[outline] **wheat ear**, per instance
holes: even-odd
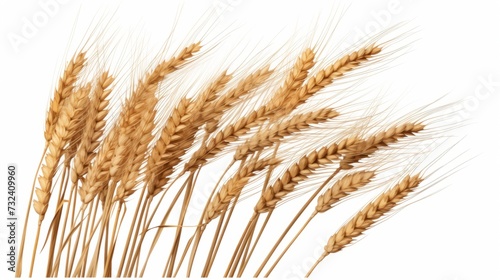
[[[167,163],[163,168],[169,174],[181,161],[181,157],[185,154],[187,150],[191,148],[195,140],[195,135],[201,126],[205,124],[207,120],[203,118],[203,112],[210,111],[214,106],[215,100],[218,94],[224,89],[226,85],[232,77],[224,73],[220,76],[205,89],[194,101],[188,109],[188,111],[193,112],[188,119],[188,124],[184,129],[180,129],[172,138],[166,152],[167,157],[165,158]]]
[[[64,100],[70,95],[73,90],[76,81],[85,64],[86,60],[86,52],[82,52],[77,55],[69,62],[64,71],[63,76],[59,80],[58,85],[55,90],[53,98],[50,103],[45,124],[45,128],[44,135],[47,143],[51,141],[58,118],[62,109]]]
[[[90,163],[94,159],[96,150],[99,145],[99,142],[103,134],[106,123],[105,119],[109,111],[107,108],[109,104],[108,98],[112,90],[108,87],[113,83],[114,79],[108,72],[104,72],[98,79],[92,95],[86,123],[82,135],[82,139],[76,153],[73,167],[71,175],[71,179],[74,184],[86,174]]]
[[[106,180],[109,180],[109,184],[104,183],[99,193],[99,197],[103,205],[103,211],[99,233],[93,257],[87,272],[87,276],[95,276],[97,269],[100,249],[105,232],[108,232],[109,221],[111,213],[112,201],[118,182],[126,172],[127,168],[126,164],[129,159],[134,153],[135,137],[139,136],[137,131],[145,114],[150,113],[149,101],[153,99],[160,83],[169,71],[169,64],[159,63],[152,72],[147,74],[139,83],[137,87],[123,105],[122,110],[117,122],[113,128],[116,142],[112,143],[111,150],[106,153],[112,155],[109,161],[109,171]],[[112,253],[113,248],[107,245],[108,239],[106,235],[105,242],[105,257],[108,253]],[[105,276],[109,273],[108,259],[105,264]]]
[[[268,65],[263,68],[258,70],[239,82],[236,87],[233,88],[216,99],[212,106],[203,111],[202,112],[200,119],[203,123],[206,123],[205,129],[206,135],[213,133],[217,128],[223,113],[234,106],[243,99],[243,97],[264,83],[270,77],[273,72]]]
[[[306,78],[308,74],[310,69],[314,66],[315,62],[314,63],[315,53],[311,49],[307,48],[297,59],[294,65],[291,70],[288,74],[283,85],[277,91],[267,105],[268,110],[271,111],[275,110],[283,105],[299,87],[301,87]]]
[[[209,110],[217,97],[217,95],[226,85],[232,77],[225,72],[220,75],[194,99],[186,98],[182,98],[177,106],[171,114],[162,130],[159,138],[153,147],[151,155],[148,160],[146,172],[146,180],[149,195],[154,196],[160,192],[162,188],[170,180],[170,175],[174,172],[174,168],[181,160],[181,158],[191,146],[195,139],[195,135],[200,126],[204,124],[204,120],[201,116],[203,112]]]
[[[288,244],[274,262],[265,275],[267,278],[288,250],[317,214],[325,212],[333,207],[342,199],[364,186],[368,184],[375,175],[375,172],[371,171],[361,171],[355,173],[346,175],[336,182],[335,182],[333,186],[326,190],[323,194],[318,197],[318,202],[315,210]],[[275,245],[261,264],[254,277],[258,276],[278,246]],[[280,244],[281,239],[276,244]]]
[[[137,185],[137,179],[140,173],[140,168],[145,160],[149,145],[153,139],[154,119],[156,115],[155,107],[158,101],[158,99],[153,95],[146,102],[145,110],[133,138],[129,158],[120,185],[117,190],[116,199],[123,203],[135,190],[135,186]]]
[[[118,123],[114,125],[109,134],[105,137],[93,163],[89,168],[87,178],[79,190],[80,198],[84,204],[88,204],[98,194],[104,190],[111,176],[119,177],[123,163],[126,157],[127,149],[129,142],[129,135],[140,118],[142,108],[144,108],[145,95],[152,94],[156,92],[159,83],[169,74],[175,71],[197,52],[201,49],[200,43],[195,43],[183,49],[180,54],[168,60],[164,61],[155,67],[154,71],[150,73],[139,83],[138,87],[127,101],[119,117]],[[119,134],[120,128],[125,134]],[[131,128],[128,124],[132,124]]]
[[[214,196],[212,200],[208,205],[204,214],[205,223],[208,223],[219,216],[222,212],[226,210],[233,199],[240,194],[243,188],[255,174],[255,172],[261,171],[268,166],[277,165],[280,161],[277,159],[267,159],[259,160],[256,158],[251,160],[238,170],[238,172],[222,186],[220,190]]]
[[[317,151],[314,151],[303,157],[286,171],[282,177],[264,191],[254,210],[259,213],[263,212],[267,212],[275,207],[278,202],[282,200],[284,196],[293,191],[296,185],[307,178],[314,170],[325,164],[331,163],[332,160],[340,159],[340,155],[345,155],[340,162],[339,169],[348,169],[352,168],[352,163],[357,162],[360,158],[368,156],[379,148],[395,142],[410,135],[412,135],[424,129],[424,125],[411,123],[406,123],[402,125],[392,127],[365,140],[361,140],[355,137],[343,140],[338,144],[333,144],[327,147],[324,147]],[[345,158],[348,158],[347,163]]]
[[[86,61],[85,52],[81,52],[73,58],[68,64],[65,69],[63,75],[60,79],[55,91],[53,99],[51,99],[45,122],[44,137],[46,141],[44,150],[37,169],[37,173],[33,182],[32,189],[30,195],[30,201],[32,201],[34,196],[35,186],[39,170],[42,164],[44,156],[47,151],[58,118],[63,106],[64,101],[73,90],[74,85]],[[22,273],[22,261],[24,253],[24,242],[26,234],[27,223],[30,212],[30,207],[26,213],[25,225],[23,230],[22,239],[19,252],[19,258],[20,262],[16,271],[16,277],[20,277]]]
[[[371,171],[361,171],[353,174],[349,174],[345,176],[341,179],[334,183],[334,185],[326,190],[325,192],[318,197],[317,204],[315,208],[318,213],[322,213],[329,210],[343,198],[356,191],[360,188],[368,184],[375,175],[375,172]]]
[[[308,273],[306,277],[310,275],[319,262],[324,259],[327,255],[341,251],[346,246],[351,243],[354,239],[362,234],[376,223],[378,219],[379,219],[404,200],[424,179],[419,175],[413,176],[406,176],[403,180],[387,191],[378,196],[375,200],[367,205],[358,213],[352,218],[333,235],[329,239],[322,255]]]
[[[271,125],[267,128],[264,128],[247,140],[242,144],[238,146],[234,155],[234,160],[239,160],[248,155],[257,151],[259,151],[271,146],[285,137],[292,135],[294,133],[307,129],[313,124],[321,123],[338,116],[338,112],[329,108],[324,108],[319,110],[303,114],[298,114],[287,120]]]
[[[263,213],[275,208],[276,204],[283,199],[283,197],[293,191],[295,187],[300,182],[306,180],[311,173],[323,165],[332,163],[335,160],[340,159],[343,150],[360,140],[353,138],[343,139],[339,144],[335,143],[329,146],[323,147],[319,150],[315,150],[304,156],[296,163],[289,167],[285,172],[273,185],[266,188],[262,194],[254,209],[258,213]]]
[[[347,72],[353,69],[371,56],[379,53],[382,48],[370,45],[340,59],[308,80],[307,84],[301,87],[301,83],[290,82],[300,80],[305,75],[301,74],[295,76],[296,80],[287,78],[284,84],[267,104],[243,117],[233,124],[229,125],[219,132],[205,144],[196,151],[190,160],[186,163],[185,170],[193,170],[206,163],[208,159],[215,157],[221,150],[229,144],[248,132],[252,128],[260,124],[271,116],[278,118],[291,112],[298,106],[306,101],[310,97],[326,86],[332,83],[333,79],[341,77]],[[307,73],[308,71],[299,72],[297,73]]]
[[[382,49],[372,44],[348,55],[346,55],[338,60],[334,63],[326,68],[318,72],[315,76],[310,78],[304,86],[300,87],[297,91],[290,95],[283,107],[282,113],[287,114],[300,105],[306,102],[308,98],[309,98],[325,87],[331,84],[334,80],[344,76],[345,73],[351,71],[372,56],[380,53]]]
[[[214,108],[217,102],[216,101],[223,97],[218,95],[225,87],[228,82],[232,79],[232,75],[227,74],[227,70],[221,73],[214,81],[210,83],[208,87],[203,90],[199,95],[197,95],[194,101],[193,107],[196,111],[196,116],[191,120],[194,126],[198,127],[206,123],[206,121],[212,118],[206,117],[209,113],[214,111]]]
[[[151,153],[147,161],[145,182],[148,195],[142,207],[137,207],[134,216],[134,222],[139,216],[139,221],[143,219],[144,210],[149,207],[152,197],[161,192],[162,188],[168,181],[176,166],[181,160],[182,155],[187,151],[194,141],[196,132],[199,124],[193,124],[199,115],[202,108],[208,106],[207,103],[212,103],[218,94],[232,78],[225,70],[198,95],[193,99],[183,97],[170,116],[160,134],[159,138],[153,146]],[[124,254],[120,265],[119,272],[122,269],[125,261],[125,254]],[[137,234],[132,241],[131,253],[137,239]],[[129,259],[125,269],[128,271],[132,258]],[[143,199],[144,192],[140,194]],[[131,235],[128,238],[130,241]]]
[[[425,128],[425,124],[408,122],[400,125],[393,126],[387,130],[376,134],[349,147],[345,152],[345,154],[340,164],[343,169],[348,169],[352,168],[352,164],[358,162],[359,160],[367,157],[381,147],[387,146],[392,143],[396,142],[400,139],[409,136],[411,136],[421,131]]]
[[[191,99],[187,98],[182,98],[176,108],[173,110],[160,134],[160,138],[156,141],[148,160],[146,171],[146,177],[147,187],[149,195],[153,196],[157,194],[161,191],[161,186],[165,184],[168,180],[168,176],[172,173],[165,173],[168,172],[174,172],[169,169],[159,169],[167,162],[163,159],[173,137],[181,137],[176,133],[188,124],[184,124],[188,118],[188,109]],[[163,174],[156,175],[159,171]]]
[[[42,174],[38,179],[40,187],[35,190],[37,198],[34,202],[34,209],[39,215],[40,222],[42,221],[47,210],[50,198],[53,178],[57,171],[58,165],[68,142],[78,126],[80,121],[74,117],[78,116],[80,111],[85,110],[84,105],[87,92],[82,88],[69,96],[69,100],[62,110],[54,127],[54,132],[51,139],[45,159],[45,163],[42,167]]]
[[[53,179],[58,169],[59,162],[71,137],[81,122],[74,117],[79,115],[81,110],[85,110],[84,105],[87,97],[86,92],[82,88],[70,95],[68,100],[61,110],[51,136],[51,140],[48,145],[48,151],[45,157],[45,163],[42,167],[42,174],[38,179],[40,187],[35,189],[36,198],[33,202],[33,207],[39,216],[38,225],[34,243],[30,269],[29,275],[31,278],[34,267],[36,256],[36,252],[40,235],[41,226],[48,208],[50,199],[52,192],[52,185]]]
[[[73,117],[79,122],[75,126],[74,132],[70,137],[67,148],[65,149],[64,158],[64,165],[69,168],[71,162],[76,155],[77,149],[82,140],[83,134],[83,130],[85,126],[89,111],[87,110],[81,110]],[[91,85],[87,83],[87,85],[79,90],[85,91],[84,95],[85,95],[82,106],[83,108],[87,108],[90,104],[90,97],[89,97],[91,89]]]

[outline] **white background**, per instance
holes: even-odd
[[[389,220],[369,231],[363,240],[341,252],[329,257],[320,264],[313,275],[317,277],[332,277],[336,279],[410,279],[449,280],[500,279],[500,183],[498,178],[500,151],[499,147],[500,107],[500,25],[498,20],[500,1],[444,1],[378,0],[374,1],[354,1],[341,21],[342,28],[352,29],[354,34],[360,30],[365,33],[373,27],[386,28],[402,21],[409,21],[409,25],[418,29],[410,38],[417,40],[401,60],[395,61],[383,75],[375,75],[389,99],[399,100],[404,92],[405,103],[415,102],[424,105],[447,93],[446,101],[464,100],[458,113],[469,124],[451,132],[459,138],[465,137],[461,144],[474,159],[467,163],[466,167],[447,181],[449,188],[406,208]],[[141,34],[136,40],[146,40],[148,46],[158,46],[164,40],[179,9],[178,1],[129,1],[69,1],[57,3],[57,11],[47,17],[47,22],[37,25],[37,31],[28,38],[21,33],[26,21],[33,21],[33,16],[44,11],[41,4],[46,1],[2,1],[0,5],[0,24],[1,144],[0,185],[5,186],[7,163],[17,163],[19,184],[18,195],[22,203],[18,208],[18,215],[24,215],[30,186],[43,145],[43,128],[46,107],[61,68],[83,36],[86,29],[100,17],[114,13],[112,28],[124,33]],[[328,16],[332,10],[330,1],[243,1],[211,0],[207,1],[186,1],[180,13],[181,22],[178,33],[189,32],[189,22],[194,23],[209,9],[216,8],[220,18],[216,22],[218,30],[235,29],[231,35],[224,39],[228,44],[239,44],[242,37],[268,41],[278,34],[293,34],[299,23],[311,24],[318,15]],[[297,265],[302,273],[309,265],[308,260],[336,228],[323,221],[309,227],[307,238],[302,238],[274,273],[276,279],[292,279],[296,276],[291,268]],[[3,225],[0,230],[2,256],[4,256],[6,229]],[[6,189],[0,192],[2,218],[6,211],[5,202]],[[13,44],[11,40],[16,34],[26,40],[19,45]],[[6,274],[5,262],[1,262],[1,276]],[[483,81],[493,81],[488,88]]]

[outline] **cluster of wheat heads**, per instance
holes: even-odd
[[[408,145],[420,142],[418,135],[427,130],[425,116],[406,118],[402,121],[378,126],[369,121],[375,113],[367,110],[357,124],[347,122],[341,134],[332,123],[339,115],[346,114],[342,109],[319,105],[309,106],[309,99],[324,93],[328,87],[356,73],[367,65],[381,63],[386,58],[384,45],[371,41],[327,61],[321,61],[315,46],[305,47],[292,62],[279,69],[271,67],[272,60],[249,72],[224,69],[205,82],[195,94],[189,95],[177,91],[164,94],[163,85],[181,83],[190,79],[182,78],[203,54],[203,42],[192,43],[153,65],[130,86],[117,114],[112,114],[112,96],[121,95],[114,89],[118,78],[108,70],[90,65],[96,57],[87,50],[78,51],[67,64],[50,101],[44,130],[45,146],[31,194],[19,255],[20,261],[15,275],[33,275],[36,262],[44,262],[46,277],[142,277],[146,271],[153,275],[168,277],[179,275],[191,276],[194,266],[205,277],[209,275],[216,260],[227,265],[223,277],[241,276],[246,272],[261,277],[267,264],[271,264],[264,275],[268,277],[289,248],[316,215],[324,215],[341,202],[370,187],[385,189],[331,236],[321,257],[311,270],[329,254],[340,251],[401,202],[425,180],[424,175],[415,171],[399,174],[398,181],[376,180],[383,168],[366,162],[391,149],[401,143]],[[219,181],[213,184],[196,223],[186,221],[194,193],[199,186],[198,176],[213,161],[230,152],[232,160],[218,175]],[[312,214],[281,254],[272,262],[279,246],[297,221],[310,208]],[[265,231],[271,231],[276,240],[262,256],[254,255]],[[288,227],[280,231],[268,225],[273,213],[282,220],[290,219]],[[229,227],[240,225],[243,218],[246,222],[237,238],[223,238]],[[278,207],[292,199],[297,213],[281,213]],[[311,144],[318,134],[330,136],[331,141],[319,147]],[[163,267],[149,264],[154,250],[160,250]],[[283,148],[288,142],[301,147],[299,157]],[[253,106],[254,98],[267,92],[267,99],[258,107]],[[31,206],[37,216],[37,224],[28,224]],[[31,256],[24,245],[34,237]],[[239,207],[249,215],[240,218],[235,210]],[[221,257],[220,250],[229,250],[229,258]],[[252,202],[252,207],[240,206],[243,200]],[[257,264],[255,271],[248,272],[249,263]],[[173,106],[164,113],[165,101]],[[29,264],[29,272],[23,271],[22,264]],[[29,226],[36,234],[27,236]],[[297,202],[297,197],[307,197],[303,202]],[[377,162],[390,161],[390,157]]]

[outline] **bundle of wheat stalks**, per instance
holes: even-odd
[[[379,188],[379,194],[363,207],[330,237],[321,256],[306,276],[327,256],[340,251],[407,198],[424,180],[423,173],[408,169],[390,180],[375,180],[382,168],[364,163],[397,145],[411,138],[418,142],[418,136],[427,126],[423,118],[399,122],[382,127],[354,127],[323,146],[310,149],[308,143],[317,141],[315,131],[332,135],[338,132],[331,125],[333,120],[343,113],[339,108],[308,106],[310,97],[324,93],[326,88],[368,64],[378,63],[384,59],[384,45],[371,41],[320,66],[315,47],[306,47],[293,61],[278,72],[271,61],[251,72],[222,70],[209,80],[198,93],[190,96],[181,92],[163,94],[162,85],[182,83],[182,79],[170,77],[185,70],[202,56],[203,42],[193,43],[179,50],[171,57],[153,65],[128,91],[118,113],[108,114],[112,109],[111,96],[124,95],[115,90],[116,76],[102,67],[92,67],[92,60],[97,58],[85,49],[78,51],[67,64],[50,101],[44,131],[45,147],[30,199],[38,220],[37,224],[25,224],[16,275],[23,275],[22,264],[29,263],[29,276],[33,275],[36,261],[45,263],[45,276],[86,277],[142,277],[147,270],[151,275],[170,277],[178,275],[190,276],[194,267],[201,272],[201,276],[209,276],[215,261],[226,264],[225,277],[241,276],[246,272],[256,276],[268,276],[302,232],[317,215],[329,214],[336,205],[370,186]],[[186,222],[193,195],[200,183],[197,179],[201,171],[222,155],[231,153],[232,157],[228,167],[217,175],[220,180],[213,185],[196,224]],[[252,201],[253,207],[241,209],[251,214],[239,237],[234,239],[223,238],[227,228],[241,220],[234,211],[243,199]],[[311,211],[310,217],[283,250],[277,249],[297,221],[307,210]],[[267,230],[278,236],[264,255],[254,256],[260,240]],[[268,224],[273,213],[281,220],[290,219],[289,227],[279,231]],[[25,242],[34,238],[26,235],[29,227],[36,227],[31,258],[26,258]],[[298,157],[279,148],[294,139],[300,139],[291,146],[302,147]],[[161,250],[163,268],[149,264],[154,250]],[[260,106],[253,108],[254,98],[265,91],[269,98]],[[280,212],[279,207],[293,199],[295,213]],[[231,259],[219,257],[221,249],[230,248]],[[50,223],[44,240],[40,235],[43,223]],[[165,105],[164,100],[173,105],[166,113],[158,113]],[[249,272],[247,268],[251,262],[259,268]],[[366,119],[373,117],[368,109]],[[297,197],[307,198],[297,203]],[[307,137],[296,138],[300,133]]]

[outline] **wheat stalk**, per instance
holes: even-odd
[[[111,179],[111,184],[102,184],[99,188],[99,194],[104,208],[103,218],[101,222],[103,225],[100,229],[98,240],[92,261],[87,274],[89,276],[95,276],[97,269],[100,249],[105,227],[107,229],[111,208],[111,197],[114,193],[117,184],[123,175],[125,170],[124,165],[129,158],[131,150],[130,145],[134,143],[135,132],[144,114],[143,110],[148,110],[148,100],[154,97],[159,86],[159,83],[163,81],[167,75],[175,71],[197,52],[201,49],[200,43],[195,43],[181,50],[179,54],[158,64],[153,71],[147,74],[139,83],[136,89],[127,100],[124,105],[117,122],[113,128],[116,132],[112,135],[117,138],[111,140],[116,141],[113,146],[109,146],[112,150],[105,152],[112,155],[109,161],[109,173],[105,180]],[[106,259],[105,276],[109,274],[109,264],[110,258]],[[124,195],[125,191],[132,191],[122,189],[121,195]],[[95,193],[91,194],[95,197]]]
[[[66,277],[95,277],[100,272],[105,277],[143,277],[151,265],[158,247],[164,264],[163,277],[174,277],[184,269],[188,278],[201,260],[203,278],[208,276],[220,251],[234,245],[224,277],[242,276],[255,258],[261,264],[254,276],[258,277],[270,261],[271,266],[264,277],[268,277],[290,247],[318,214],[327,212],[367,185],[374,185],[375,170],[387,171],[376,165],[397,158],[403,145],[392,145],[424,130],[428,121],[435,120],[433,116],[423,117],[438,110],[419,111],[415,121],[397,122],[382,128],[381,123],[367,121],[378,118],[373,106],[366,112],[352,112],[366,122],[348,128],[350,121],[341,125],[345,134],[336,135],[334,130],[331,139],[297,155],[279,146],[299,134],[308,130],[306,141],[315,141],[315,132],[329,128],[329,121],[339,115],[336,109],[308,104],[311,99],[362,66],[371,65],[392,54],[390,44],[398,40],[387,40],[388,54],[381,57],[382,47],[377,43],[386,33],[381,34],[330,61],[319,61],[319,53],[332,51],[322,41],[331,34],[313,35],[321,42],[306,42],[318,47],[302,48],[297,56],[279,61],[252,61],[253,68],[241,69],[236,65],[217,66],[218,72],[203,74],[208,78],[194,91],[190,80],[196,79],[195,71],[178,71],[179,77],[171,74],[188,64],[201,49],[201,42],[188,45],[166,59],[155,57],[149,68],[136,82],[121,90],[112,89],[116,78],[97,66],[116,58],[96,44],[95,53],[78,52],[68,62],[51,98],[44,126],[45,146],[34,182],[21,243],[17,276],[21,276],[24,246],[30,209],[39,215],[29,275],[32,276],[37,256],[45,257],[46,277],[56,277],[63,272]],[[419,175],[406,177],[363,207],[329,239],[322,254],[307,275],[329,254],[341,251],[410,195],[424,179]],[[219,157],[226,151],[234,152],[220,171],[201,212],[194,211],[195,197],[210,170],[206,163]],[[312,213],[278,257],[271,260],[281,243],[307,209]],[[382,153],[383,158],[362,170],[364,158],[382,156],[376,151],[398,147],[397,153]],[[303,195],[308,195],[291,211],[273,211],[286,202]],[[271,237],[278,240],[264,249],[269,253],[262,258],[257,257],[263,239]],[[119,81],[134,79],[135,68],[125,69]],[[235,236],[229,231],[249,216],[248,224],[241,225],[241,235]],[[272,218],[287,219],[286,227],[278,231]],[[161,97],[174,108],[164,115],[158,113],[163,105]],[[55,209],[47,230],[41,226],[50,209]],[[44,250],[37,252],[41,230],[46,231]],[[112,94],[126,93],[122,102],[111,103]],[[162,84],[166,81],[174,91],[164,95]],[[280,174],[274,169],[284,161],[289,161]],[[110,105],[117,105],[117,114],[109,117]],[[214,231],[205,230],[215,220]],[[195,222],[189,220],[191,214],[197,214]],[[93,78],[92,84],[86,81],[87,76]],[[207,257],[200,260],[202,249]],[[304,147],[312,147],[307,143],[298,143]],[[207,245],[202,238],[210,238]],[[257,192],[246,190],[257,187]],[[409,116],[400,120],[415,119]]]

